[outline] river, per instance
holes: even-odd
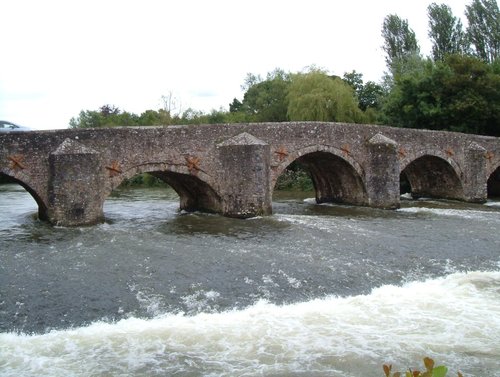
[[[382,364],[389,363],[400,370],[422,366],[422,357],[429,356],[449,367],[452,377],[460,369],[466,377],[500,377],[500,202],[491,201],[483,205],[433,200],[404,200],[401,209],[393,211],[338,205],[316,205],[309,195],[275,193],[272,216],[242,220],[201,213],[179,213],[176,193],[168,189],[121,189],[105,202],[106,221],[98,226],[73,228],[53,227],[36,219],[36,203],[19,185],[0,185],[0,376],[335,376],[352,377],[383,376]]]

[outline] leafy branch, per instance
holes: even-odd
[[[413,371],[410,369],[403,374],[402,372],[397,372],[391,373],[392,369],[392,365],[383,364],[383,369],[386,377],[446,377],[448,370],[447,366],[434,366],[435,364],[434,360],[427,357],[423,359],[426,371],[422,372],[418,370]],[[458,377],[463,377],[463,375],[458,371]]]

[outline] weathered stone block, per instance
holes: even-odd
[[[65,139],[61,145],[49,155],[49,196],[48,217],[49,221],[55,224],[65,226],[94,224],[103,220],[103,190],[104,186],[103,169],[100,157],[100,153],[71,139]]]
[[[245,132],[217,145],[221,169],[219,173],[224,183],[223,204],[223,214],[227,216],[245,218],[272,213],[271,198],[270,169],[270,145]]]
[[[378,133],[366,142],[367,153],[367,163],[365,167],[366,186],[368,197],[368,202],[370,206],[381,208],[398,208],[400,205],[400,195],[399,178],[400,168],[397,150],[398,144],[393,140],[379,133]]]
[[[485,156],[487,151],[482,146],[475,142],[470,143],[465,152],[465,165],[463,181],[464,200],[471,202],[484,203],[487,199],[487,169]]]

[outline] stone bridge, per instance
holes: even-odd
[[[483,203],[489,195],[500,196],[500,139],[496,138],[456,133],[394,128],[381,126],[314,122],[289,123],[229,124],[156,127],[61,130],[0,134],[0,176],[6,176],[24,187],[38,203],[40,219],[64,226],[92,224],[103,221],[103,202],[123,180],[140,173],[148,172],[168,183],[180,196],[180,209],[215,212],[228,216],[243,218],[271,214],[273,189],[278,178],[293,161],[299,163],[310,173],[316,192],[316,202],[335,202],[391,209],[400,206],[400,180],[408,183],[414,196],[444,198]]]

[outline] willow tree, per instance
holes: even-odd
[[[319,70],[315,70],[305,73],[300,73],[292,75],[287,97],[288,101],[288,116],[291,121],[326,121],[349,122],[360,123],[364,121],[364,115],[359,108],[353,88],[340,78],[329,76],[324,72]]]

